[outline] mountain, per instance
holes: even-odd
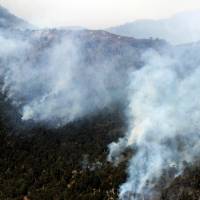
[[[160,38],[164,39],[173,44],[178,44],[194,42],[200,40],[200,27],[199,23],[200,17],[200,11],[197,11],[193,12],[183,12],[175,15],[167,19],[155,20],[138,20],[133,22],[118,26],[107,29],[109,32],[120,35],[138,38]]]
[[[101,30],[86,30],[70,28],[30,30],[26,22],[8,13],[5,9],[1,8],[1,19],[4,19],[0,31],[0,153],[0,199],[8,199],[12,200],[21,199],[27,200],[36,199],[48,200],[55,199],[93,200],[112,199],[118,199],[119,186],[127,179],[126,168],[131,156],[136,154],[138,150],[134,148],[127,148],[121,158],[122,162],[115,166],[107,161],[108,145],[122,137],[127,130],[127,92],[134,92],[130,87],[130,82],[134,77],[132,73],[134,70],[143,71],[142,66],[146,65],[146,71],[150,79],[146,78],[148,92],[146,96],[147,102],[154,90],[151,81],[160,76],[160,62],[164,60],[168,63],[168,57],[178,57],[181,62],[177,64],[177,74],[182,78],[182,71],[187,69],[189,74],[194,66],[199,65],[200,61],[197,54],[200,50],[200,43],[172,46],[163,40],[157,39],[138,39],[131,37],[121,36]],[[193,171],[184,171],[183,175],[179,176],[173,181],[174,171],[173,165],[168,171],[164,172],[156,188],[163,196],[158,200],[171,200],[175,199],[190,200],[197,200],[199,196],[199,184],[200,176],[199,167]],[[155,67],[156,76],[150,76],[148,62],[144,60],[156,52],[167,58],[162,60],[156,58],[152,64],[158,63],[158,68]],[[168,79],[175,77],[176,73],[170,73],[166,69],[158,88],[163,91],[163,98],[168,97],[165,93],[163,85],[169,85]],[[143,54],[150,49],[148,56]],[[193,85],[191,80],[191,90],[195,89]],[[173,82],[172,89],[177,84]],[[179,140],[181,144],[185,140]],[[133,84],[141,83],[137,81]],[[194,99],[198,102],[198,98]]]
[[[141,39],[136,39],[129,37],[124,37],[112,34],[105,31],[83,30],[71,30],[45,29],[43,30],[13,30],[1,34],[2,52],[0,59],[2,66],[2,73],[0,73],[0,79],[7,77],[3,85],[4,93],[9,92],[12,101],[17,102],[22,113],[22,118],[26,120],[31,119],[38,122],[39,121],[47,122],[52,121],[52,125],[65,124],[77,118],[83,117],[115,102],[124,99],[127,86],[129,71],[137,69],[143,65],[141,57],[144,51],[154,49],[156,50],[168,44],[164,40]],[[31,115],[24,110],[29,104],[39,100],[35,105],[43,105],[44,109],[38,109],[31,105],[30,110],[34,109]],[[72,112],[68,113],[70,110],[66,109],[63,113],[63,103],[64,107],[75,106],[81,107],[81,109],[76,109]],[[7,48],[8,55],[4,54],[9,42],[14,50]],[[45,114],[49,109],[48,107],[53,101],[57,102],[50,106],[51,114]],[[27,78],[23,80],[24,83],[18,81],[25,73]],[[54,95],[56,90],[60,90],[58,95]],[[63,87],[58,86],[62,81]],[[20,75],[14,77],[12,73]],[[44,76],[49,78],[45,81]],[[65,74],[70,77],[66,79]],[[78,99],[76,93],[80,94]],[[34,70],[34,74],[29,72]],[[55,101],[54,97],[59,98]],[[24,84],[26,85],[26,89],[24,89]],[[8,71],[12,71],[11,75]],[[46,101],[44,104],[40,102]],[[63,114],[60,116],[61,110]],[[29,91],[36,91],[31,93]]]
[[[3,29],[23,29],[30,28],[33,26],[29,24],[29,23],[18,17],[17,17],[9,12],[7,9],[1,6],[0,7],[0,28]]]
[[[107,146],[115,139],[122,135],[125,129],[124,114],[118,103],[112,101],[110,105],[103,106],[106,98],[117,90],[125,90],[125,83],[127,79],[128,69],[141,68],[141,53],[148,49],[157,49],[166,44],[163,40],[137,39],[119,36],[104,31],[82,30],[59,30],[55,29],[35,30],[27,30],[9,29],[0,35],[1,40],[0,53],[0,80],[9,83],[4,85],[5,96],[0,96],[0,149],[1,153],[0,160],[0,199],[40,199],[44,200],[57,199],[89,199],[93,200],[108,199],[117,199],[119,185],[126,179],[125,168],[125,162],[116,167],[107,161]],[[74,113],[86,107],[93,109],[97,104],[99,109],[95,110],[91,115],[82,117],[56,129],[51,129],[39,123],[35,124],[31,121],[24,123],[18,114],[21,104],[15,108],[12,99],[8,102],[9,94],[16,95],[16,100],[23,104],[32,101],[34,96],[40,99],[39,104],[53,95],[48,92],[55,88],[53,96],[55,100],[51,107],[57,106],[48,116],[53,115],[51,123],[55,122],[57,113],[61,114],[69,110]],[[70,101],[70,106],[63,105],[60,111],[60,105]],[[44,115],[49,109],[40,109]],[[45,91],[45,96],[42,100],[40,96]],[[68,83],[69,87],[63,84]],[[40,117],[39,112],[36,117]],[[5,72],[1,73],[4,68]]]

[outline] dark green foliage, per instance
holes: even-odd
[[[0,200],[96,200],[113,200],[117,199],[119,185],[126,180],[126,162],[122,163],[116,168],[105,160],[108,153],[107,145],[118,138],[122,134],[126,131],[121,107],[113,106],[113,108],[107,109],[95,115],[86,117],[85,119],[79,120],[59,129],[50,129],[41,126],[27,128],[27,125],[21,124],[20,119],[15,110],[10,106],[9,102],[5,102],[0,95],[0,185]],[[184,174],[172,180],[176,172],[173,168],[164,173],[155,189],[158,191],[158,198],[154,196],[153,200],[199,200],[200,194],[200,164],[196,163],[196,167],[187,165]],[[11,115],[18,116],[12,119]]]
[[[118,187],[125,179],[125,164],[115,167],[106,161],[107,151],[107,145],[114,140],[116,140],[123,131],[124,123],[123,125],[122,115],[118,109],[116,107],[102,112],[97,115],[69,124],[65,127],[52,130],[42,127],[37,127],[28,129],[20,134],[20,129],[11,129],[5,126],[6,122],[5,115],[1,114],[0,125],[1,126],[0,137],[0,200],[15,200],[22,199],[26,196],[32,200],[76,200],[81,199],[90,200],[117,199]],[[17,130],[17,135],[13,133]]]

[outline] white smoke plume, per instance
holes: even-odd
[[[145,66],[134,72],[130,76],[129,99],[130,104],[127,110],[127,116],[129,123],[129,128],[124,138],[120,138],[119,142],[110,144],[110,154],[108,159],[118,161],[120,155],[127,147],[132,148],[136,151],[129,162],[128,173],[128,177],[125,183],[120,186],[120,199],[127,200],[137,200],[142,197],[137,194],[144,195],[148,194],[150,199],[153,188],[165,169],[170,169],[172,166],[176,168],[177,173],[181,173],[184,161],[189,162],[193,162],[200,153],[199,145],[200,145],[200,71],[200,62],[198,62],[199,52],[199,45],[193,48],[191,44],[189,48],[176,48],[176,55],[170,54],[161,55],[154,51],[149,51],[144,54]]]
[[[8,37],[0,36],[1,69],[0,74],[2,82],[1,86],[2,92],[6,94],[9,100],[10,98],[14,104],[20,108],[22,120],[33,120],[37,122],[42,122],[59,126],[59,125],[63,125],[74,120],[104,108],[109,105],[114,98],[113,95],[118,96],[115,92],[118,87],[122,82],[120,78],[121,74],[115,67],[114,61],[97,62],[93,65],[85,63],[83,56],[85,52],[81,42],[77,42],[76,38],[70,37],[65,37],[60,41],[55,42],[44,48],[39,45],[45,43],[45,39],[41,40],[38,44],[35,44],[33,39],[20,40],[13,37]],[[51,30],[49,34],[51,36]],[[36,33],[40,35],[40,32]]]

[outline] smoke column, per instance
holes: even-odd
[[[59,32],[55,33],[60,38],[60,41],[52,42],[45,38],[54,36],[51,30],[49,31],[39,31],[25,40],[16,38],[14,34],[9,37],[0,37],[1,68],[0,74],[2,82],[1,87],[2,92],[19,108],[22,116],[22,120],[32,120],[36,122],[42,122],[55,126],[60,126],[89,114],[93,113],[107,106],[116,99],[116,89],[121,82],[121,72],[116,71],[114,60],[97,62],[89,64],[84,60],[86,53],[82,42],[75,37],[69,35],[65,37],[59,36]],[[23,31],[20,36],[23,38]],[[41,34],[45,34],[44,38]]]
[[[110,146],[110,154],[108,158],[111,161],[118,161],[121,153],[128,147],[136,151],[129,162],[128,171],[128,177],[125,183],[120,186],[120,199],[127,200],[137,200],[141,198],[138,194],[150,197],[153,189],[163,172],[163,170],[168,170],[173,166],[176,170],[177,174],[183,170],[183,161],[189,162],[193,162],[200,153],[199,145],[200,137],[200,77],[199,46],[198,44],[195,46],[189,45],[189,47],[176,47],[174,53],[168,53],[161,55],[154,51],[149,51],[145,53],[143,57],[145,64],[143,68],[134,72],[130,75],[129,98],[129,105],[127,111],[127,117],[129,124],[128,130],[124,138],[120,138],[118,143],[113,142]]]

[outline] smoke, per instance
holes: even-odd
[[[199,45],[194,46],[189,45],[175,48],[175,54],[171,53],[159,54],[154,51],[145,52],[143,57],[145,64],[142,68],[134,72],[130,75],[129,98],[129,105],[127,109],[127,117],[129,124],[128,130],[124,138],[120,138],[118,143],[113,142],[109,147],[111,151],[108,160],[118,162],[121,153],[128,147],[133,149],[135,153],[129,162],[128,171],[128,177],[125,183],[120,186],[120,198],[124,200],[131,199],[136,200],[142,198],[137,194],[151,196],[154,187],[165,170],[175,167],[177,174],[182,172],[184,162],[193,162],[200,153],[199,147],[200,135],[200,79],[200,62],[198,62]]]
[[[58,126],[63,125],[74,120],[97,111],[104,108],[117,99],[118,86],[122,84],[121,76],[121,72],[115,68],[115,64],[113,60],[104,60],[92,64],[86,61],[86,50],[83,43],[75,37],[70,36],[62,37],[57,41],[47,40],[54,36],[51,30],[47,31],[36,32],[34,37],[30,35],[29,40],[24,36],[20,39],[13,36],[11,37],[0,36],[1,67],[0,72],[2,81],[1,86],[2,91],[12,103],[18,107],[22,116],[22,120],[32,120],[36,122],[41,122]]]
[[[153,50],[148,50],[142,57],[144,66],[135,71],[134,65],[131,69],[117,67],[123,62],[117,56],[106,60],[102,53],[98,59],[97,52],[104,49],[100,47],[93,55],[87,47],[101,41],[92,39],[92,43],[82,42],[82,38],[77,39],[77,36],[63,37],[58,36],[59,40],[55,39],[52,31],[32,33],[27,39],[23,34],[18,38],[11,34],[11,38],[0,35],[0,86],[1,90],[13,104],[19,108],[22,120],[31,120],[45,123],[55,126],[60,126],[77,119],[95,112],[122,98],[127,91],[129,105],[127,109],[128,130],[124,137],[119,139],[118,143],[109,144],[110,152],[108,159],[117,163],[120,162],[120,154],[128,148],[133,149],[134,154],[129,162],[127,182],[120,186],[120,199],[130,199],[139,200],[138,194],[150,195],[157,181],[165,170],[169,169],[173,166],[179,174],[183,169],[183,162],[193,162],[199,154],[200,124],[200,114],[199,110],[200,106],[200,74],[199,45],[175,47],[167,53],[160,54]],[[123,57],[123,61],[127,58],[136,56],[135,51],[126,46],[128,57]],[[129,87],[125,89],[127,74],[129,74]],[[112,55],[107,48],[104,54]],[[131,65],[133,60],[127,60]]]

